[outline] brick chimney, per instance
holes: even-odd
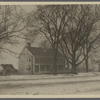
[[[26,46],[29,47],[31,47],[31,43],[29,42],[27,42]]]

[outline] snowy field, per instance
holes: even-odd
[[[87,94],[100,94],[100,72],[95,72],[93,73],[79,73],[78,75],[64,74],[60,74],[56,76],[52,75],[20,75],[4,76],[0,76],[0,95],[64,95]]]

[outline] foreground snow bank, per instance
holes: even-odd
[[[100,73],[98,72],[92,73],[92,72],[90,73],[80,73],[76,75],[68,74],[59,74],[55,76],[56,75],[18,75],[4,76],[0,76],[0,95],[60,95],[77,94],[87,94],[93,92],[95,95],[95,92],[98,93],[96,92],[100,93]]]
[[[0,77],[0,95],[65,95],[72,94],[70,95],[84,94],[91,94],[92,91],[94,94],[100,93],[100,74],[98,73],[80,73],[76,75],[65,74],[57,75],[58,76],[48,75],[23,75],[15,76],[8,76],[3,77],[5,76]]]

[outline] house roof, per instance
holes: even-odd
[[[4,68],[2,69],[5,70],[16,71],[16,70],[13,66],[12,64],[2,64],[0,65]]]
[[[25,47],[33,54],[31,55],[40,56],[54,56],[53,49],[47,49],[36,47]],[[62,54],[58,52],[58,56],[62,56]]]

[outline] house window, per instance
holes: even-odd
[[[29,66],[29,70],[31,70],[31,66]]]
[[[35,72],[39,72],[39,65],[35,65]]]
[[[63,65],[58,65],[58,70],[61,71],[63,70]]]
[[[25,69],[28,70],[28,68]]]
[[[40,69],[41,71],[45,71],[45,65],[40,65]]]
[[[46,65],[46,71],[51,71],[51,66],[50,65]]]
[[[26,67],[26,70],[31,70],[31,66],[30,65],[27,69]]]
[[[29,63],[31,60],[31,58],[29,58]]]
[[[29,61],[31,61],[31,58],[29,57],[27,57],[27,61],[31,62]]]

